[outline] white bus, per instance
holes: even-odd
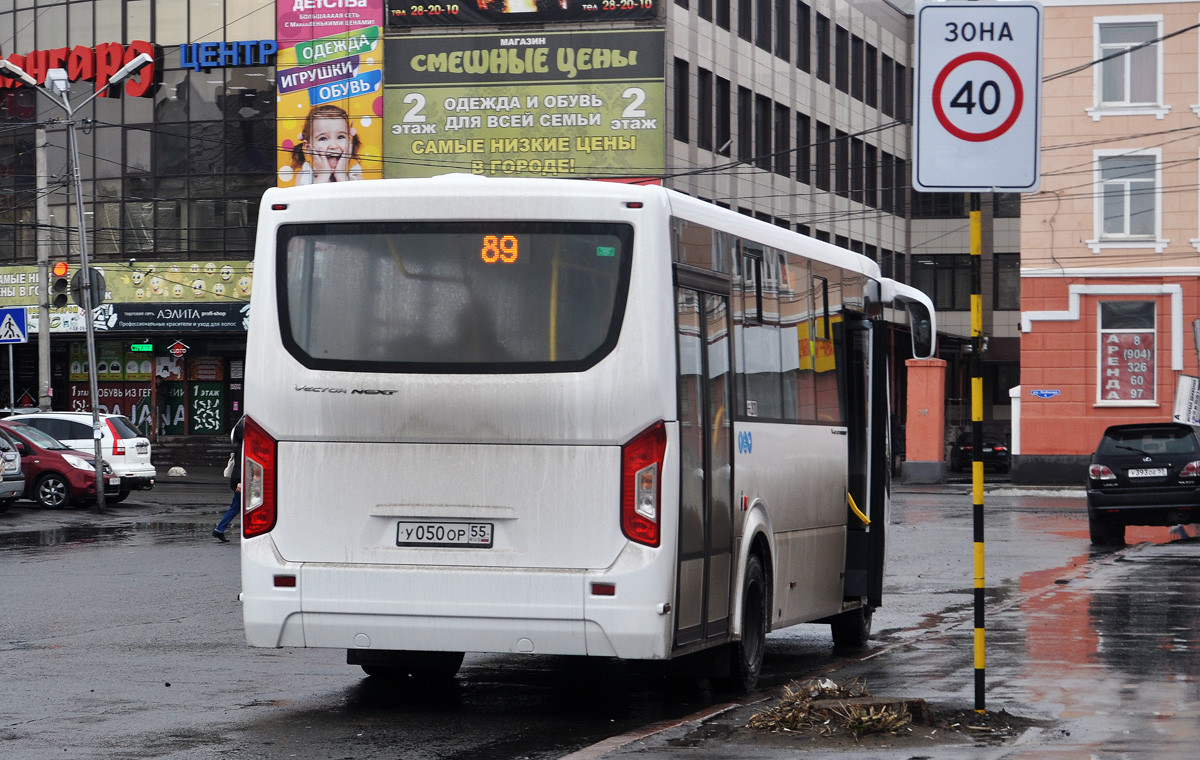
[[[915,357],[931,356],[936,322],[926,295],[883,277],[873,260],[667,189],[575,180],[501,179],[454,175],[430,179],[365,181],[266,191],[260,213],[246,363],[242,569],[244,625],[250,646],[339,648],[370,675],[448,677],[457,672],[465,652],[555,654],[663,661],[697,653],[731,687],[750,688],[758,678],[768,630],[806,622],[831,623],[835,645],[864,645],[881,593],[889,470],[888,318],[909,315]]]

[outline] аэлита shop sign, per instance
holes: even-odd
[[[148,332],[190,330],[242,331],[246,329],[253,282],[253,262],[242,260],[215,260],[210,262],[168,261],[128,264],[107,261],[96,266],[104,272],[106,289],[102,304],[93,311],[93,327],[102,331],[135,330]],[[36,266],[0,267],[0,307],[26,307],[27,329],[31,334],[38,329],[38,303],[40,285]],[[74,305],[51,310],[50,331],[60,333],[85,332],[86,326],[81,309]]]

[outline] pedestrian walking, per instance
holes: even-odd
[[[230,478],[230,484],[233,494],[231,504],[212,532],[213,537],[223,543],[228,542],[224,532],[241,510],[242,480],[242,447],[244,420],[244,416],[238,420],[231,432],[231,440],[233,447],[230,463],[225,473]]]

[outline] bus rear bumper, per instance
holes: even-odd
[[[640,547],[605,571],[436,567],[406,567],[401,574],[389,566],[288,563],[279,558],[269,535],[242,541],[243,619],[249,646],[512,653],[601,656],[628,659],[664,659],[669,658],[673,617],[664,601],[670,589],[654,590]],[[594,594],[594,583],[611,584],[617,592],[607,596]],[[276,585],[275,577],[295,577],[295,586]]]

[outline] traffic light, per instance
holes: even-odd
[[[69,266],[66,262],[60,261],[53,264],[49,296],[49,303],[52,308],[63,308],[69,303],[71,292],[71,284],[69,274]]]

